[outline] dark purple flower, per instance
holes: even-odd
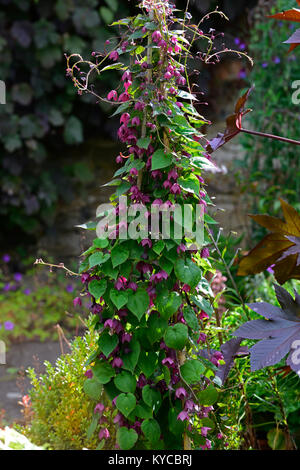
[[[8,254],[4,254],[2,258],[5,263],[9,263],[11,259],[10,255]]]
[[[209,249],[206,247],[202,249],[201,252],[201,258],[205,258],[204,259],[209,257],[210,255]]]
[[[66,287],[66,291],[70,293],[72,293],[74,289],[73,285],[72,284],[68,284]]]
[[[111,367],[118,368],[119,368],[123,366],[123,362],[122,359],[117,357],[117,358],[114,359],[111,364],[113,366]]]
[[[99,440],[105,439],[106,440],[110,438],[110,434],[107,428],[104,428],[100,430],[99,435]]]
[[[177,419],[178,420],[182,421],[189,420],[189,416],[187,412],[188,411],[182,411],[178,414]]]
[[[118,95],[116,90],[112,90],[108,93],[107,98],[107,99],[111,101],[111,100],[116,101],[118,100]]]
[[[127,92],[123,92],[119,97],[119,102],[126,102],[130,100],[130,97]]]
[[[78,306],[82,306],[82,302],[80,298],[81,297],[77,297],[73,299],[73,303],[74,307]]]
[[[132,339],[132,335],[129,333],[124,333],[123,332],[122,337],[121,341],[123,345],[126,341],[127,342],[129,343]]]
[[[94,414],[95,413],[99,412],[97,413],[102,414],[105,408],[104,404],[103,403],[99,403],[95,406],[94,410]]]
[[[181,189],[179,185],[176,183],[174,183],[171,188],[170,191],[173,194],[179,194],[181,193]]]
[[[157,30],[153,32],[152,37],[153,42],[158,43],[162,38],[161,32],[158,30]]]
[[[119,57],[119,55],[117,51],[112,51],[109,56],[109,59],[114,60],[112,61],[117,61]]]
[[[185,399],[187,397],[187,393],[185,389],[182,387],[181,387],[177,389],[175,393],[175,397],[181,400]]]
[[[200,332],[199,337],[197,341],[197,345],[198,344],[201,342],[205,343],[203,342],[205,342],[207,337],[205,333],[201,333]]]
[[[132,281],[128,284],[128,287],[126,288],[131,289],[134,291],[136,291],[138,287],[136,283]]]
[[[27,288],[23,291],[25,295],[30,295],[31,294],[31,290],[28,288]]]
[[[89,379],[93,377],[93,373],[91,369],[88,369],[85,373],[84,375],[88,378],[89,378]]]

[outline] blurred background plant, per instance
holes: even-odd
[[[6,344],[29,340],[41,340],[58,339],[57,323],[63,328],[67,337],[78,333],[83,330],[79,316],[83,309],[73,305],[73,299],[81,281],[74,277],[66,277],[63,272],[51,272],[33,267],[33,259],[29,257],[22,262],[22,266],[7,254],[2,256],[2,262],[0,266],[0,329],[1,339],[5,340]],[[25,273],[13,272],[16,265]]]
[[[85,95],[79,106],[72,85],[64,76],[65,62],[64,53],[78,52],[87,55],[93,50],[104,50],[106,41],[115,33],[106,26],[116,17],[126,16],[129,7],[127,2],[112,0],[101,1],[95,0],[59,0],[52,2],[41,0],[1,0],[0,29],[0,48],[1,54],[0,77],[6,84],[6,105],[0,106],[0,127],[1,163],[0,167],[2,236],[11,235],[20,242],[20,235],[40,235],[42,227],[53,224],[56,205],[59,199],[70,201],[82,183],[91,180],[91,171],[82,158],[76,161],[72,157],[72,150],[62,166],[61,161],[67,146],[71,147],[79,144],[102,128],[102,135],[111,131],[105,125],[105,116],[106,110],[100,103],[101,113],[96,106],[90,106],[91,99]],[[107,74],[105,78],[106,84],[114,82],[115,78]]]
[[[273,1],[261,1],[252,20],[249,42],[249,51],[255,62],[252,72],[247,77],[247,83],[255,84],[255,88],[249,99],[248,104],[254,111],[248,115],[247,120],[248,127],[255,130],[299,140],[299,105],[293,103],[292,96],[295,90],[291,87],[294,81],[299,80],[300,72],[300,61],[297,52],[287,55],[288,45],[282,44],[286,39],[296,28],[296,24],[270,19],[266,20],[266,16],[297,7],[295,0],[277,0]],[[242,191],[246,194],[246,199],[249,213],[266,213],[275,216],[280,212],[279,196],[299,210],[300,206],[299,198],[300,190],[300,168],[298,147],[281,143],[275,140],[259,138],[244,134],[240,139],[246,154],[235,163],[242,169],[239,176]],[[251,241],[261,239],[266,232],[256,224],[252,224]]]

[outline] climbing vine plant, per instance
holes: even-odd
[[[207,143],[199,129],[207,122],[195,109],[196,95],[192,92],[187,71],[187,61],[193,58],[190,51],[194,41],[202,41],[206,48],[198,57],[201,61],[212,62],[219,59],[213,48],[214,31],[204,35],[200,24],[194,25],[188,12],[177,12],[171,3],[146,0],[141,4],[142,12],[135,17],[123,19],[112,25],[120,27],[120,40],[117,47],[105,54],[93,52],[93,61],[86,61],[76,53],[67,58],[67,72],[80,94],[91,93],[101,100],[116,105],[115,115],[121,115],[118,136],[126,149],[116,159],[121,165],[110,184],[117,188],[111,199],[111,211],[98,211],[98,216],[106,215],[106,236],[98,236],[84,254],[80,269],[83,286],[82,295],[90,295],[94,326],[100,335],[97,348],[87,362],[85,392],[98,400],[102,387],[110,400],[117,431],[117,445],[122,449],[180,449],[220,447],[224,432],[214,413],[213,405],[218,401],[218,387],[222,385],[217,372],[224,363],[222,353],[211,348],[208,340],[207,319],[214,314],[214,298],[205,275],[213,270],[209,260],[210,231],[208,227],[213,221],[206,211],[211,202],[206,192],[202,171],[213,164],[205,149]],[[174,215],[169,237],[163,237],[160,226],[155,236],[151,216],[154,210],[172,209],[175,205],[192,207],[192,229],[197,226],[196,209],[202,208],[203,240],[200,247],[192,244],[192,235],[176,236]],[[106,98],[97,95],[97,79],[104,71],[113,69],[122,71],[119,89],[109,91]],[[136,211],[123,218],[123,202],[137,209],[141,203],[146,210],[142,218],[135,219]],[[134,238],[120,236],[134,220],[140,230]],[[99,449],[109,443],[110,435],[103,418]],[[104,405],[98,402],[91,426],[91,433],[104,409]],[[96,223],[85,226],[89,228],[99,228]],[[81,304],[81,297],[77,297],[74,304]],[[148,236],[143,232],[146,225],[148,229]]]

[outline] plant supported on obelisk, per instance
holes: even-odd
[[[102,100],[118,106],[114,114],[120,116],[119,138],[128,148],[116,158],[121,165],[110,185],[117,187],[107,211],[100,208],[97,215],[107,215],[97,226],[98,237],[84,254],[80,270],[85,293],[91,297],[95,328],[100,332],[98,347],[88,361],[86,391],[91,395],[102,386],[111,401],[117,432],[117,446],[124,450],[133,448],[168,449],[210,448],[219,446],[223,435],[212,407],[217,402],[219,381],[215,374],[222,362],[222,353],[209,349],[207,320],[214,312],[210,287],[204,275],[212,269],[209,260],[209,233],[203,230],[211,220],[206,213],[210,202],[201,173],[205,169],[214,165],[204,149],[205,140],[199,129],[206,121],[193,106],[196,99],[190,88],[186,65],[191,56],[190,49],[195,40],[207,41],[211,52],[213,35],[205,35],[197,25],[191,24],[189,13],[176,17],[174,6],[166,1],[145,0],[141,5],[142,14],[113,23],[120,28],[120,40],[118,46],[104,55],[94,52],[95,62],[86,62],[77,53],[67,58],[67,70],[80,94],[90,92]],[[92,78],[112,69],[123,71],[119,89],[109,91],[106,98],[99,97],[95,89],[97,81]],[[100,447],[109,442],[110,436],[103,419]],[[199,58],[207,63],[218,57],[213,53],[200,53]],[[206,354],[199,354],[200,345],[207,347]],[[95,412],[101,414],[101,403]]]

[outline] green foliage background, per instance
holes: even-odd
[[[297,25],[266,18],[264,14],[271,14],[296,7],[296,2],[292,0],[278,0],[272,8],[268,9],[256,23],[251,30],[249,52],[256,62],[249,78],[249,84],[255,84],[255,89],[252,93],[248,104],[253,110],[247,119],[248,128],[297,140],[300,140],[299,125],[299,105],[292,103],[292,94],[296,91],[292,87],[292,83],[300,78],[300,60],[298,50],[287,56],[289,46],[283,43],[292,33]],[[280,196],[296,208],[300,209],[299,195],[300,191],[300,154],[298,146],[283,143],[274,140],[245,135],[240,139],[246,152],[244,158],[237,163],[243,167],[243,186],[247,192],[251,213],[267,213],[271,215],[276,215],[280,213]],[[254,236],[259,240],[263,233],[257,224],[253,224]]]

